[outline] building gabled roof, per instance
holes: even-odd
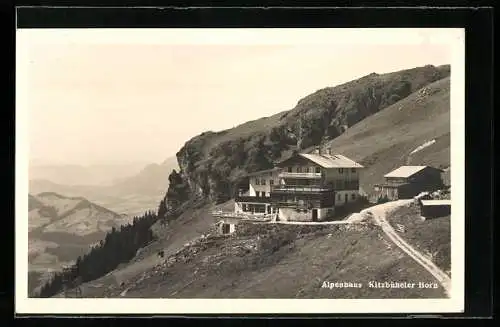
[[[356,162],[342,155],[338,154],[321,154],[299,153],[298,155],[310,161],[311,161],[324,168],[363,168],[363,166]]]
[[[274,172],[281,170],[281,168],[277,167],[273,167],[275,168],[265,170],[257,171],[246,174],[245,176],[249,177],[250,176],[257,176]]]
[[[419,172],[424,169],[430,167],[428,166],[402,166],[384,175],[384,177],[401,178],[407,178]]]

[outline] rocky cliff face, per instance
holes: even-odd
[[[180,169],[178,173],[180,177],[170,181],[168,197],[182,203],[186,195],[175,190],[187,187],[190,194],[203,195],[214,201],[223,201],[234,195],[236,185],[245,173],[272,167],[274,162],[287,156],[294,151],[301,150],[334,139],[345,132],[348,128],[367,117],[405,98],[423,87],[450,75],[450,65],[436,67],[430,65],[386,74],[371,74],[356,80],[334,87],[324,88],[300,100],[292,110],[245,123],[232,129],[219,132],[205,132],[189,140],[176,155]]]

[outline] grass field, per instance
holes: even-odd
[[[425,255],[435,263],[440,268],[449,275],[451,275],[451,237],[450,222],[451,216],[449,215],[423,221],[420,217],[420,212],[418,206],[414,205],[408,207],[403,207],[397,210],[389,216],[388,221],[396,230],[398,224],[405,226],[405,232],[400,234],[402,238],[406,240],[411,245],[420,252]]]
[[[125,297],[176,298],[389,298],[435,298],[444,297],[443,291],[440,287],[429,289],[417,288],[409,289],[387,288],[372,288],[368,286],[370,281],[383,282],[387,281],[410,282],[435,282],[430,274],[395,246],[386,240],[378,227],[371,225],[351,227],[341,226],[253,225],[239,233],[234,237],[216,237],[208,240],[206,245],[192,245],[168,260],[176,260],[172,265],[159,266],[136,278],[128,281],[124,286],[111,291],[110,296],[117,296],[128,288]],[[324,281],[362,283],[362,288],[321,288]]]

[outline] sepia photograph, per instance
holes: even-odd
[[[362,312],[461,312],[464,299],[464,33],[463,29],[327,29],[94,29],[17,29],[16,38],[16,307],[32,313],[83,313]]]

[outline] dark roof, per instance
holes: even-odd
[[[402,178],[406,178],[410,177],[423,170],[427,168],[430,168],[436,170],[443,171],[440,169],[428,166],[402,166],[383,176],[385,177]]]

